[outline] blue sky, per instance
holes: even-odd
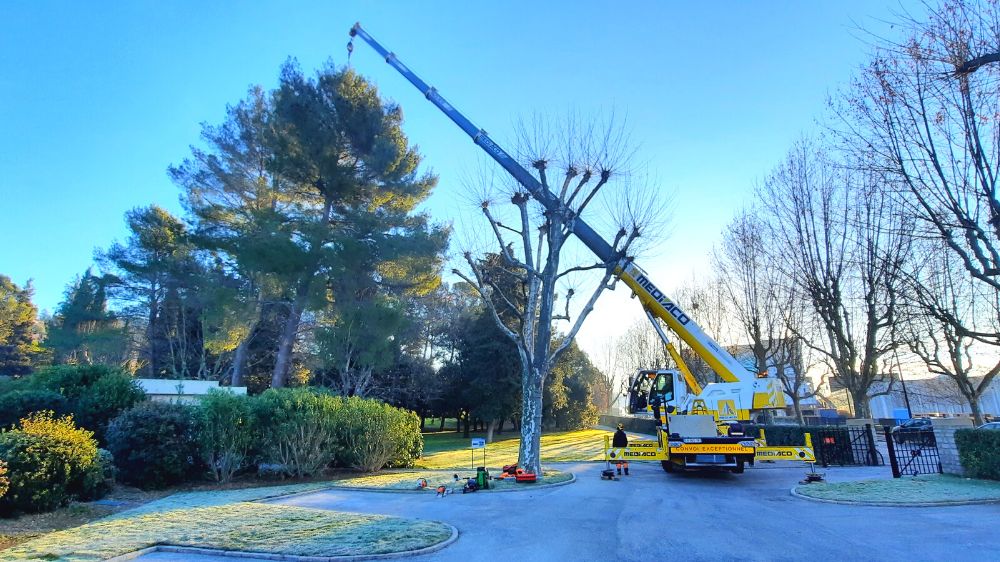
[[[898,1],[776,2],[197,2],[50,2],[7,0],[0,7],[0,271],[21,284],[33,278],[39,307],[53,310],[68,283],[91,264],[93,251],[125,236],[124,211],[155,203],[179,213],[178,192],[165,175],[166,167],[182,160],[199,140],[200,122],[218,123],[251,84],[275,85],[280,64],[292,55],[308,71],[329,59],[344,64],[348,29],[356,20],[473,120],[503,142],[520,116],[613,111],[627,117],[638,155],[665,194],[674,194],[672,235],[641,263],[666,288],[704,269],[722,226],[751,198],[753,184],[773,167],[799,135],[815,131],[828,94],[844,86],[869,50],[857,25],[885,34]],[[437,219],[461,229],[477,225],[461,180],[477,165],[478,148],[365,45],[358,45],[351,63],[404,108],[406,130],[442,181],[426,208]],[[593,324],[620,332],[639,312],[637,305],[616,306],[628,295],[611,295]],[[606,336],[599,326],[582,334],[586,345]]]

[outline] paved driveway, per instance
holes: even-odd
[[[430,495],[398,494],[332,490],[280,500],[283,504],[439,520],[455,525],[461,533],[458,541],[438,553],[407,560],[467,562],[481,560],[554,561],[713,560],[980,560],[1000,558],[1000,505],[924,508],[859,507],[817,503],[791,497],[788,490],[803,476],[802,468],[760,467],[737,476],[729,473],[666,475],[657,464],[633,464],[631,476],[615,482],[599,480],[600,463],[568,463],[559,467],[577,474],[576,484],[521,492],[458,494],[439,499]],[[888,477],[888,467],[872,468],[831,468],[826,471],[829,481]],[[141,560],[180,560],[158,552]],[[206,562],[215,557],[197,559]]]

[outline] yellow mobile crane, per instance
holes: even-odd
[[[618,253],[580,217],[576,216],[569,224],[574,235],[619,277],[630,288],[665,341],[658,320],[663,322],[703,359],[726,382],[707,385],[698,393],[680,392],[682,377],[656,375],[654,398],[663,401],[668,416],[658,422],[657,441],[631,443],[624,455],[643,460],[660,460],[665,470],[701,467],[729,468],[741,473],[745,465],[753,463],[761,444],[755,439],[719,433],[715,422],[719,408],[732,407],[735,411],[784,406],[783,395],[775,379],[755,377],[724,349],[705,333],[677,304],[667,297],[629,257]],[[564,211],[558,198],[495,142],[484,130],[477,127],[452,105],[356,23],[350,31],[349,54],[353,51],[353,39],[358,36],[367,43],[431,102],[465,132],[471,139],[512,176],[548,211]],[[687,384],[693,389],[699,388],[691,377]],[[713,415],[707,408],[712,404],[717,412]]]

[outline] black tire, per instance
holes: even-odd
[[[663,460],[665,461],[661,461],[661,466],[665,472],[673,474],[679,472],[680,470],[675,464],[668,460]]]
[[[740,474],[744,473],[745,469],[745,463],[742,459],[737,461],[737,466],[732,468],[731,467],[731,472],[735,474]]]

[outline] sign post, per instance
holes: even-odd
[[[483,449],[483,466],[486,467],[486,442],[484,438],[472,438],[471,441],[471,446],[470,450],[472,462],[472,469],[475,470],[476,466],[475,467],[474,453],[475,449]]]

